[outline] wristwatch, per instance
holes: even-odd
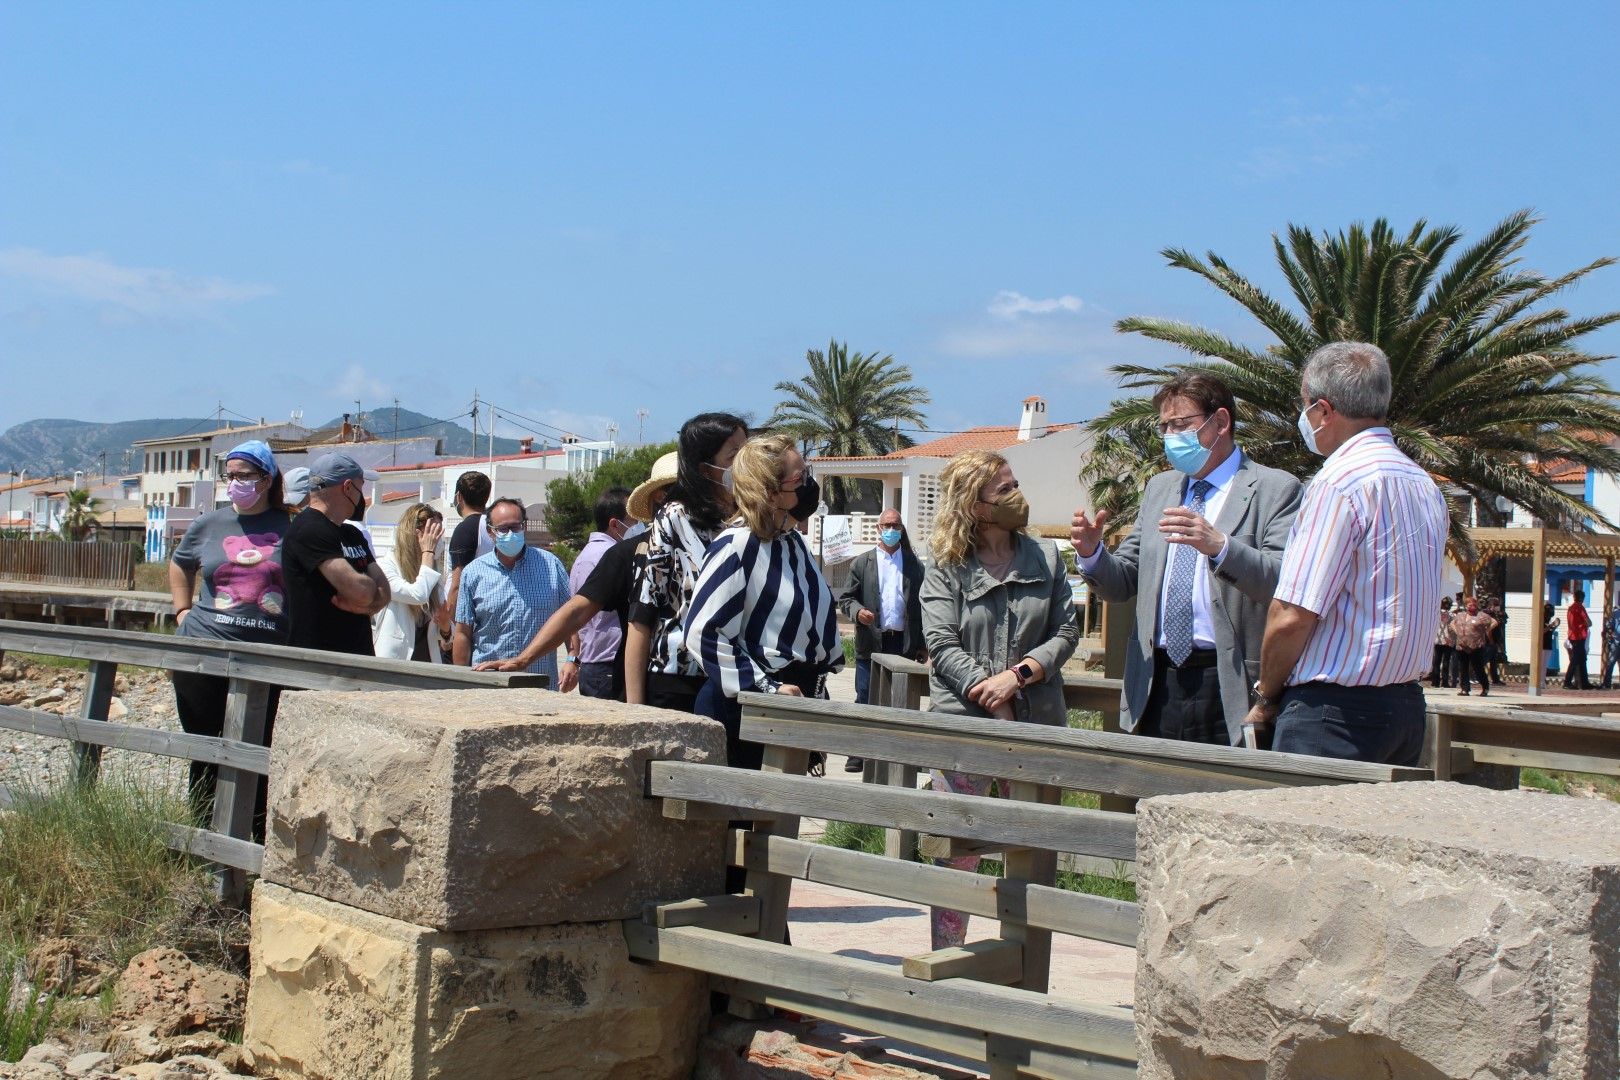
[[[1034,679],[1034,671],[1027,662],[1022,662],[1013,669],[1021,689]]]
[[[1269,697],[1264,694],[1261,689],[1261,681],[1257,678],[1252,687],[1252,692],[1255,698],[1255,705],[1269,708],[1273,708],[1277,707],[1280,701],[1280,690],[1278,696],[1274,697]]]
[[[577,656],[565,656],[563,662],[577,665],[581,662]]]

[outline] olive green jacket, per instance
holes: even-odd
[[[930,685],[932,710],[985,718],[990,714],[967,699],[968,688],[1009,668],[1027,656],[1040,662],[1046,680],[1026,687],[1014,704],[1018,720],[1058,725],[1067,723],[1061,669],[1078,646],[1079,630],[1062,558],[1054,543],[1017,534],[1014,562],[1004,582],[997,580],[984,570],[975,554],[956,565],[931,564],[921,589],[923,631],[931,662]]]

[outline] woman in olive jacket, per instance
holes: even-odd
[[[940,508],[930,540],[933,560],[921,589],[923,632],[932,663],[930,678],[931,712],[1063,726],[1067,722],[1061,670],[1078,645],[1079,631],[1062,557],[1054,543],[1026,535],[1029,507],[1006,460],[992,451],[974,450],[954,457],[941,474]],[[932,910],[931,930],[935,949],[964,943],[967,914],[938,908]],[[934,789],[980,795],[989,794],[992,778],[935,770]],[[977,869],[977,856],[965,856],[938,863],[969,871]]]

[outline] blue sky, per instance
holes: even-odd
[[[1173,360],[1171,351],[1111,331],[1123,314],[1169,315],[1262,341],[1237,307],[1158,255],[1167,245],[1214,251],[1276,289],[1269,237],[1291,222],[1335,230],[1358,218],[1455,223],[1474,235],[1521,206],[1543,215],[1526,263],[1553,273],[1620,251],[1614,52],[1620,21],[1617,5],[1346,5],[838,4],[796,5],[59,4],[6,1],[0,17],[0,428],[40,415],[100,419],[209,414],[215,406],[274,418],[301,407],[310,420],[393,402],[439,417],[462,411],[473,395],[593,437],[611,420],[632,437],[642,408],[651,439],[703,408],[769,413],[775,381],[802,373],[804,351],[836,337],[858,350],[894,353],[932,393],[931,428],[1014,422],[1023,396],[1045,395],[1053,420],[1089,419],[1114,391],[1108,364]],[[1620,309],[1620,267],[1593,275],[1565,301],[1578,314]],[[1620,353],[1613,331],[1588,345]]]

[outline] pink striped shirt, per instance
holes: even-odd
[[[1434,612],[1438,609],[1442,568],[1449,531],[1449,512],[1443,497],[1430,476],[1398,449],[1388,428],[1375,427],[1355,435],[1330,455],[1306,491],[1283,555],[1275,598],[1311,611],[1320,617],[1289,680],[1289,686],[1318,681],[1350,686],[1383,686],[1419,680],[1432,664]]]

